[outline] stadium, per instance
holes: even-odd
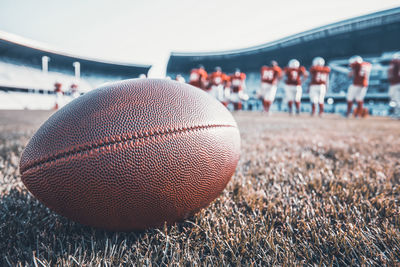
[[[135,64],[129,64],[92,59],[73,55],[53,49],[47,46],[28,39],[4,32],[0,32],[0,109],[51,109],[54,105],[54,84],[57,82],[61,83],[66,94],[65,99],[66,103],[72,99],[69,92],[71,84],[76,84],[80,93],[85,93],[97,87],[103,83],[138,77],[147,74],[151,66]]]
[[[345,94],[350,83],[348,76],[336,71],[335,66],[346,66],[349,58],[354,55],[361,55],[368,61],[373,62],[373,68],[370,78],[370,84],[366,98],[366,102],[372,113],[378,115],[387,115],[389,99],[388,94],[387,70],[392,54],[399,49],[400,37],[400,8],[395,8],[338,22],[293,35],[279,40],[254,47],[230,51],[216,52],[188,53],[172,52],[167,67],[167,75],[174,77],[179,73],[187,79],[192,68],[196,68],[199,64],[203,65],[208,72],[212,72],[216,66],[220,66],[225,72],[232,73],[237,67],[247,75],[246,83],[250,95],[254,95],[260,86],[260,66],[267,65],[272,60],[276,60],[281,66],[285,66],[290,59],[295,58],[308,68],[311,64],[313,57],[320,56],[324,58],[332,69],[330,87],[326,97],[334,99],[334,104],[328,105],[327,110],[344,114],[345,106]],[[276,99],[275,110],[283,110],[286,106],[282,104],[284,90],[278,90]],[[249,103],[253,109],[261,110],[261,104],[252,98]],[[308,94],[303,95],[302,102],[309,102]],[[304,87],[308,86],[307,82]]]
[[[356,12],[349,18],[260,45],[241,49],[212,52],[171,52],[162,78],[152,79],[152,68],[158,63],[138,64],[141,51],[136,51],[137,58],[123,62],[71,53],[4,31],[0,31],[0,266],[317,266],[400,266],[400,124],[392,91],[393,65],[400,50],[400,7],[393,8],[387,9],[361,16]],[[49,43],[53,40],[54,29],[64,35],[63,29],[80,30],[89,36],[78,41],[83,44],[100,34],[107,45],[122,44],[121,51],[109,50],[124,59],[140,40],[150,49],[155,41],[166,47],[170,38],[193,38],[193,28],[211,32],[201,11],[214,9],[220,2],[206,1],[191,14],[192,3],[172,0],[155,4],[150,1],[122,3],[96,1],[97,11],[93,11],[93,4],[48,2],[48,7],[40,6],[20,16],[21,6],[7,0],[0,7],[0,14],[10,13],[17,18],[17,26],[34,30],[32,17],[39,21],[41,30],[50,32]],[[269,114],[258,94],[261,84],[260,68],[275,59],[282,68],[295,58],[310,71],[317,56],[324,58],[330,69],[324,113],[319,116],[310,116],[310,95],[307,89],[313,83],[309,76],[303,85],[301,113],[288,113],[285,79],[277,81],[277,93]],[[218,65],[229,75],[239,68],[246,75],[242,108],[219,100],[207,92],[209,85],[192,86],[175,79],[179,74],[190,84],[191,73],[201,64],[210,75]],[[355,87],[354,65],[365,63],[371,67],[365,99],[355,99],[356,105],[363,101],[369,114],[347,113],[349,91]],[[301,2],[301,12],[311,9],[316,12],[335,5],[348,10],[368,3],[358,0],[334,3]],[[224,1],[230,8],[216,14],[219,23],[252,8],[260,9],[261,2],[249,1],[235,13],[231,1]],[[288,9],[297,9],[283,1],[261,6],[281,18]],[[177,31],[175,25],[188,24],[192,21],[188,34]],[[233,75],[226,79],[226,86],[235,97]],[[383,2],[374,5],[372,10],[382,9]],[[364,62],[358,62],[354,55],[361,55]],[[67,16],[72,9],[75,21]],[[25,2],[24,9],[33,4]]]

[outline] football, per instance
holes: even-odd
[[[140,230],[181,221],[189,217],[208,205],[223,191],[235,170],[240,155],[240,137],[237,125],[229,111],[219,102],[201,90],[186,84],[160,79],[132,79],[105,85],[76,99],[52,115],[38,130],[30,140],[21,157],[20,166],[22,180],[31,193],[53,211],[81,224],[116,231]]]

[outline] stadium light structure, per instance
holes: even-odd
[[[50,61],[50,57],[46,56],[42,56],[42,71],[45,73],[49,72],[48,71],[48,62]]]
[[[74,68],[75,72],[75,78],[78,79],[80,78],[80,62],[76,61],[77,62],[73,62],[73,64],[72,64]]]

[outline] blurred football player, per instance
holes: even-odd
[[[216,67],[214,72],[209,75],[208,80],[210,88],[209,93],[226,106],[227,106],[228,102],[226,98],[225,88],[229,80],[227,75],[223,73],[220,67]]]
[[[271,60],[271,66],[262,66],[261,71],[261,87],[258,93],[258,97],[262,98],[264,110],[265,112],[269,113],[270,106],[271,106],[275,98],[277,87],[278,81],[281,79],[282,75],[282,71],[277,62],[273,60],[272,62]]]
[[[352,70],[349,74],[349,77],[353,77],[353,83],[349,86],[347,94],[347,111],[346,116],[349,117],[352,111],[352,107],[354,100],[357,102],[357,108],[354,114],[356,117],[362,115],[363,109],[363,104],[364,98],[366,94],[368,86],[370,72],[372,67],[370,63],[365,61],[359,56],[354,56],[349,59],[349,64]]]
[[[389,66],[388,73],[388,77],[390,85],[389,88],[389,94],[391,101],[395,104],[394,109],[394,117],[400,118],[400,51],[394,54]]]
[[[198,65],[200,66],[196,69],[192,69],[189,79],[189,84],[197,87],[201,89],[206,90],[207,84],[207,79],[208,75],[203,66],[202,65]]]
[[[325,66],[325,60],[321,57],[317,57],[313,59],[312,66],[310,69],[311,80],[309,90],[309,94],[312,107],[311,116],[315,115],[316,109],[316,105],[319,104],[319,115],[322,116],[324,109],[324,100],[328,85],[329,81],[329,77],[330,69],[329,67]]]
[[[181,83],[185,83],[186,82],[184,77],[180,74],[178,74],[177,76],[176,74],[175,80]]]
[[[55,104],[54,109],[56,110],[60,108],[61,107],[64,93],[62,89],[62,84],[60,82],[56,82],[54,85],[55,100]]]
[[[245,87],[245,81],[246,77],[245,73],[243,73],[237,68],[234,73],[230,77],[230,83],[231,89],[230,100],[233,104],[234,108],[234,110],[241,110],[242,108],[242,101],[248,99],[248,96],[244,93]]]
[[[80,93],[78,89],[78,85],[75,83],[73,83],[72,85],[71,83],[70,90],[71,95],[74,99],[79,97],[80,95]]]
[[[300,112],[300,105],[302,94],[302,82],[309,76],[305,68],[306,67],[301,66],[299,61],[295,59],[291,59],[289,62],[287,67],[285,67],[284,72],[286,76],[285,85],[285,97],[288,102],[289,114],[292,114],[292,106],[294,101],[296,108],[296,113],[299,114]]]

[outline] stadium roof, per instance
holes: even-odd
[[[151,66],[151,65],[132,64],[128,63],[109,61],[74,55],[60,51],[42,43],[25,38],[9,33],[0,30],[0,56],[10,58],[19,58],[35,65],[40,66],[42,56],[49,56],[53,62],[54,62],[60,67],[68,66],[68,68],[72,68],[72,63],[77,61],[80,62],[82,72],[88,71],[91,72],[98,72],[113,75],[119,74],[126,75],[141,73],[147,73]]]
[[[334,23],[319,27],[270,42],[256,46],[246,48],[222,51],[202,52],[172,52],[170,56],[185,57],[194,57],[198,56],[202,57],[207,56],[218,56],[251,53],[261,50],[263,51],[276,48],[278,46],[289,46],[301,42],[301,38],[307,41],[314,39],[323,38],[327,35],[333,35],[371,27],[400,21],[400,7],[395,8],[372,13],[344,20]],[[355,30],[351,25],[355,23]]]

